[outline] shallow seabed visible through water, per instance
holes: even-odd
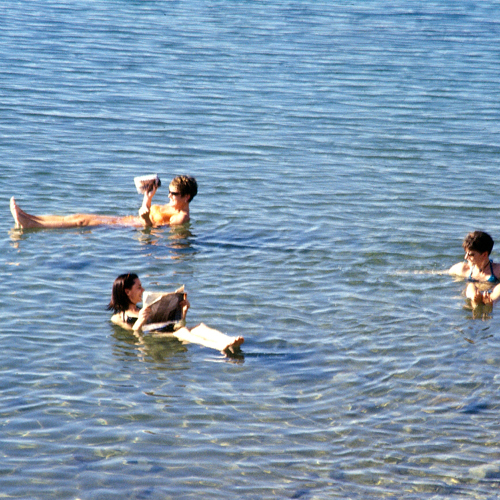
[[[181,1],[6,1],[0,34],[0,56],[5,66],[0,75],[0,165],[2,310],[0,497],[12,499],[333,499],[497,498],[500,485],[499,317],[497,311],[476,317],[464,305],[463,284],[443,272],[463,257],[461,243],[466,233],[481,228],[500,241],[499,205],[500,17],[497,1],[324,2],[281,0],[268,2],[187,0]],[[164,291],[185,285],[191,305],[187,326],[203,322],[228,334],[245,336],[241,357],[229,357],[200,346],[146,336],[141,339],[111,324],[106,310],[114,277],[123,272],[137,272],[148,291]],[[55,230],[15,230],[8,206],[12,194],[23,209],[34,214],[99,213],[113,215],[135,214],[141,202],[133,177],[157,172],[164,183],[154,199],[166,204],[168,181],[183,172],[197,177],[200,191],[191,204],[191,223],[179,228],[139,229],[107,227]]]

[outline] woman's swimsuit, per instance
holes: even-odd
[[[494,284],[500,283],[500,279],[495,276],[493,270],[493,264],[492,260],[489,261],[490,267],[490,275],[488,279],[485,281]],[[468,278],[468,281],[473,282],[479,282],[479,280],[472,278],[472,276],[473,270],[475,266],[472,266],[470,274]]]
[[[169,332],[173,332],[178,329],[185,326],[185,320],[180,319],[180,317],[164,323],[156,323],[153,331]],[[125,323],[133,327],[138,318],[139,317],[130,316],[125,312],[122,313],[122,318]]]
[[[155,324],[157,326],[151,331],[168,332],[173,332],[183,326],[185,326],[185,321],[184,320],[180,321],[171,321],[163,323],[159,323]],[[133,327],[138,318],[139,317],[130,316],[125,312],[123,312],[122,317],[123,321],[127,324]]]
[[[128,315],[126,312],[123,312],[123,321],[127,324],[131,326],[133,326],[137,320],[138,319],[137,317],[129,316]]]

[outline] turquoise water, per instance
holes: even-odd
[[[496,498],[500,482],[499,319],[497,313],[476,320],[464,306],[463,285],[442,272],[463,257],[461,242],[467,232],[483,228],[499,241],[500,16],[497,2],[407,2],[217,1],[5,1],[0,32],[0,198],[3,208],[0,266],[3,278],[2,311],[0,497],[31,499],[176,499]],[[191,303],[188,326],[203,322],[226,333],[245,336],[242,359],[225,358],[216,351],[167,339],[138,338],[112,325],[106,308],[115,276],[128,271],[137,272],[148,290],[170,290],[184,283]],[[7,203],[13,194],[23,209],[36,214],[87,212],[124,215],[136,213],[140,203],[132,177],[157,172],[165,183],[156,198],[166,203],[168,179],[182,172],[196,176],[199,186],[189,226],[175,229],[96,228],[61,230],[14,230]]]

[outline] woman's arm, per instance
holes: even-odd
[[[134,324],[132,328],[135,331],[142,329],[142,326],[146,324],[148,319],[150,315],[150,307],[148,306],[149,307],[144,307],[140,310],[138,318]]]
[[[483,293],[483,302],[486,304],[492,304],[497,301],[500,297],[500,284],[498,284],[491,290]]]
[[[498,263],[493,263],[493,273],[495,277],[500,278],[500,264]]]
[[[123,313],[120,312],[115,314],[111,317],[111,321],[116,324],[123,328],[128,330],[132,330],[136,331],[142,329],[142,326],[147,323],[147,321],[150,315],[150,307],[143,307],[140,311],[136,321],[133,325],[132,325],[123,320]]]
[[[484,303],[485,297],[484,293],[478,290],[478,289],[474,283],[468,283],[467,288],[466,286],[465,294],[466,298],[470,300],[473,307],[477,307],[476,306],[481,303]]]
[[[459,262],[451,267],[448,272],[450,274],[459,276],[463,277],[467,277],[469,272],[470,272],[470,265],[466,262]]]
[[[185,321],[186,319],[187,312],[190,306],[190,304],[186,297],[184,300],[179,303],[179,305],[182,309],[182,320]]]

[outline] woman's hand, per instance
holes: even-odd
[[[187,298],[182,301],[179,304],[182,309],[182,320],[185,320],[186,318],[187,312],[190,306],[190,304]]]
[[[484,292],[483,297],[483,302],[486,304],[492,305],[497,301],[499,300],[500,296],[500,285],[496,285],[492,290]]]
[[[482,292],[480,292],[474,283],[469,283],[467,286],[465,295],[471,302],[473,307],[475,307],[479,304],[483,303],[483,296]]]
[[[478,304],[484,302],[484,299],[485,295],[480,291],[476,288],[475,293],[472,299],[472,301]]]
[[[482,295],[482,300],[484,304],[491,305],[493,304],[493,301],[491,297],[491,292],[489,291],[484,291]]]
[[[144,324],[146,324],[150,316],[151,312],[150,306],[146,307],[144,307],[140,310],[138,318],[136,321],[133,326],[133,330],[140,330]]]

